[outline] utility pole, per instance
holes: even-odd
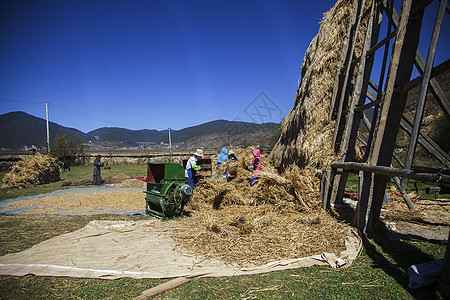
[[[172,153],[173,155],[172,150],[171,135],[171,128],[168,128],[169,142],[169,147],[171,160],[172,162]]]
[[[47,139],[47,151],[49,155],[50,153],[50,146],[49,129],[49,124],[48,109],[48,105],[50,105],[50,103],[45,103],[46,111],[46,123]]]

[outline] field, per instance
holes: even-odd
[[[196,278],[186,285],[161,295],[158,299],[297,299],[314,298],[337,299],[395,299],[442,298],[434,285],[414,292],[407,288],[408,278],[405,271],[410,265],[426,262],[443,257],[447,243],[415,240],[389,241],[381,231],[377,236],[363,239],[364,248],[360,256],[349,269],[333,270],[328,267],[315,267],[268,273],[260,275],[213,278]],[[22,277],[0,276],[0,299],[130,299],[137,296],[142,291],[167,281],[167,279],[120,279],[114,280],[82,279],[59,277],[41,277],[29,275]],[[1,255],[21,251],[52,237],[79,229],[92,220],[141,220],[151,218],[147,216],[101,215],[78,216],[0,215]],[[7,199],[25,195],[34,195],[61,189],[62,182],[68,181],[85,186],[89,185],[92,175],[91,166],[72,167],[71,172],[65,172],[61,174],[63,181],[31,188],[18,190],[0,190],[0,199]],[[122,173],[134,177],[145,176],[146,165],[113,165],[110,170],[102,170],[102,178],[107,179]]]

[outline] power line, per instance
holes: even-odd
[[[45,104],[45,102],[41,101],[36,101],[24,100],[12,99],[8,99],[0,98],[0,102],[11,102],[20,103],[37,104]]]
[[[69,113],[72,115],[92,120],[95,120],[101,123],[109,123],[112,121],[96,116],[94,116],[77,111],[71,109],[54,103],[53,101],[51,104],[53,108],[54,108],[61,111]],[[18,103],[35,104],[44,105],[48,102],[40,101],[24,100],[0,98],[0,102],[9,102]],[[121,124],[116,122],[114,122],[116,126],[120,126],[125,128],[130,125]]]
[[[52,106],[61,111],[68,112],[74,115],[89,119],[95,120],[100,122],[104,122],[108,123],[112,121],[110,120],[105,119],[95,116],[94,116],[76,111],[60,105],[53,103],[52,102]],[[121,123],[116,123],[119,126],[126,127],[129,125],[119,124]]]

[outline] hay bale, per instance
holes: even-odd
[[[38,153],[35,155],[26,157],[19,161],[13,166],[12,170],[3,177],[3,181],[2,188],[25,188],[58,181],[60,180],[60,171],[57,159],[53,157]]]

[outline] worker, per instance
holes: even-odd
[[[230,150],[228,153],[228,162],[229,162],[227,170],[225,171],[226,173],[226,177],[227,181],[230,181],[236,178],[237,176],[237,159],[235,155],[233,150]]]
[[[93,166],[93,184],[95,185],[99,185],[102,183],[101,174],[100,168],[104,166],[104,163],[101,162],[101,155],[97,155],[94,161]]]
[[[222,147],[221,152],[218,156],[217,161],[217,169],[219,168],[221,164],[227,161],[228,161],[227,153],[227,149]]]
[[[185,176],[186,184],[188,184],[193,187],[198,181],[198,172],[201,168],[198,164],[197,166],[198,159],[202,158],[203,156],[203,150],[201,149],[197,149],[195,153],[190,157],[186,164],[185,172]]]
[[[252,170],[253,172],[251,180],[251,186],[255,186],[254,185],[257,180],[259,176],[259,173],[261,169],[261,163],[260,150],[258,149],[256,149],[252,151],[252,154],[254,157],[252,164],[252,165],[247,167],[248,170]]]
[[[237,156],[236,158],[235,154],[233,150],[230,150],[228,153],[228,160],[233,161],[237,161]]]

